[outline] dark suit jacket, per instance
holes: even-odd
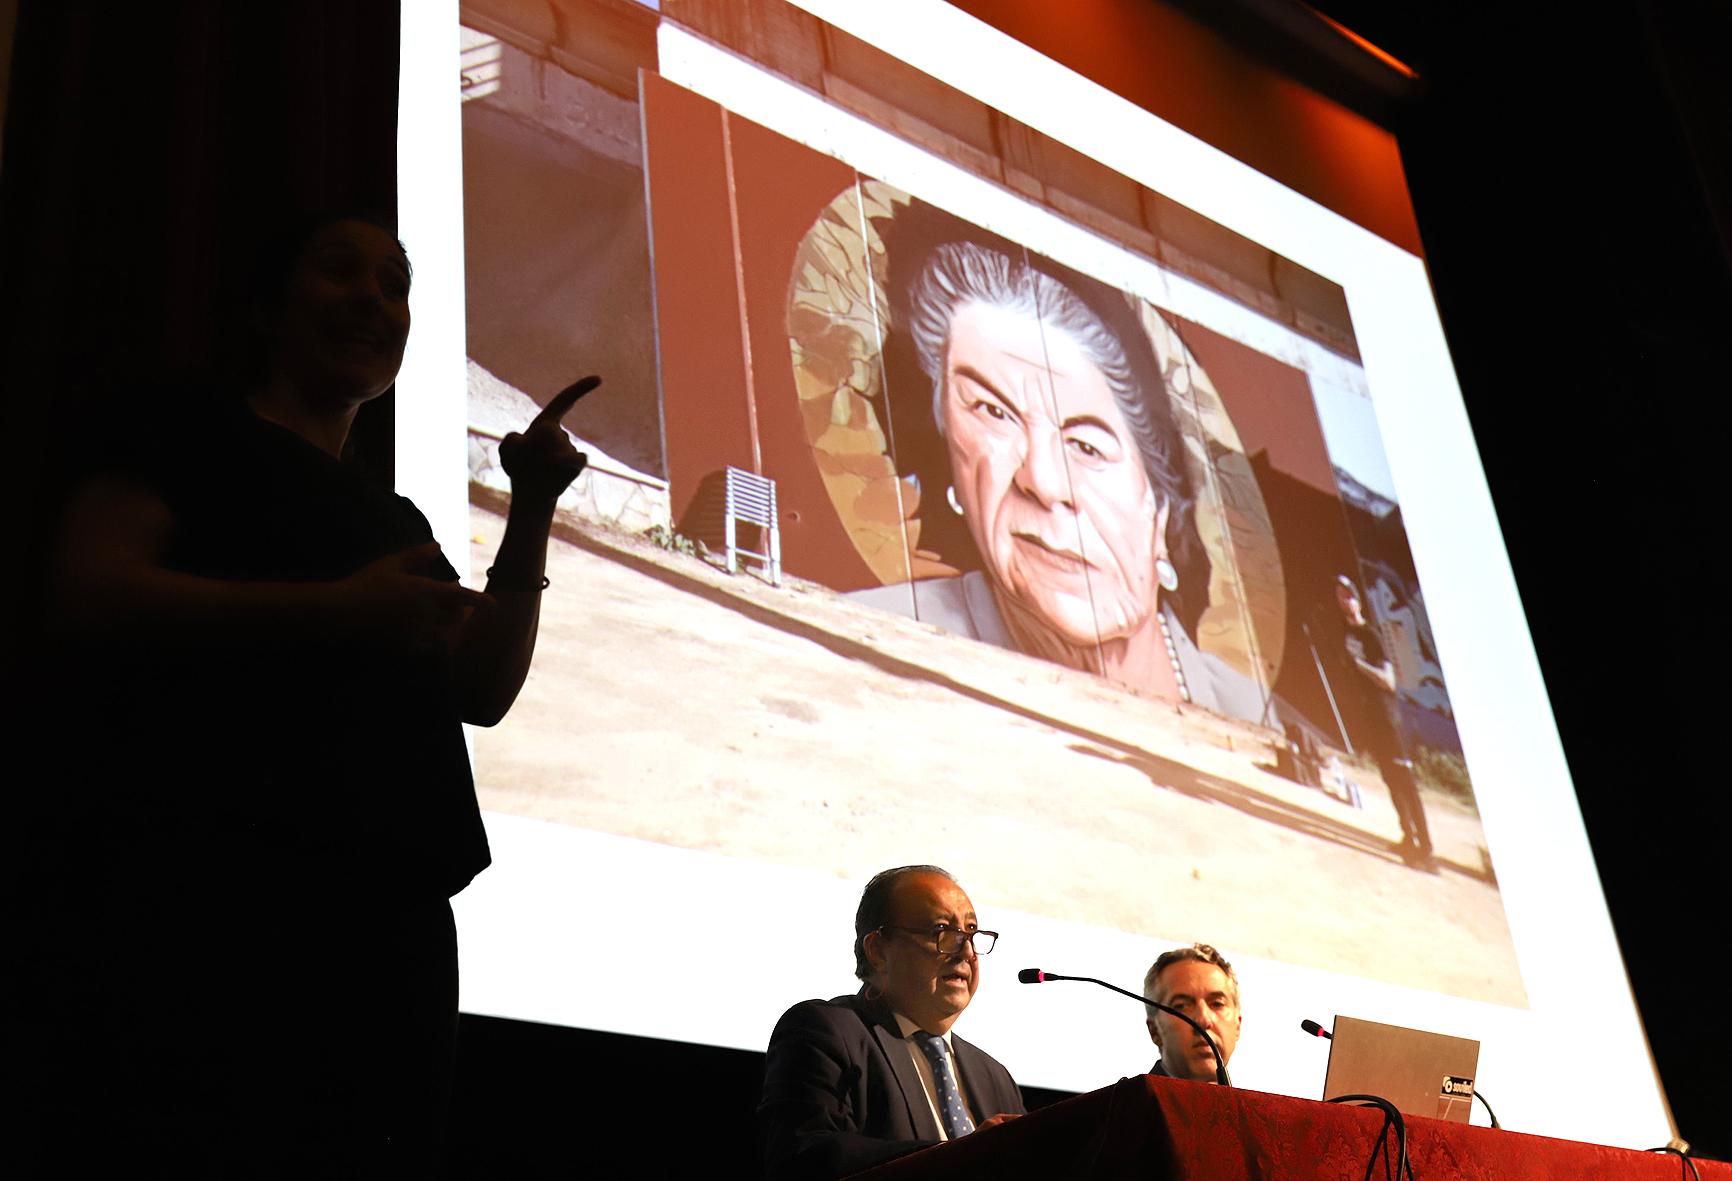
[[[1161,1059],[1157,1059],[1155,1063],[1147,1073],[1152,1076],[1161,1077],[1174,1077],[1165,1068],[1164,1063]]]
[[[888,1007],[857,994],[826,1001],[812,1000],[795,1005],[778,1021],[767,1049],[763,1092],[758,1114],[768,1175],[773,1179],[839,1179],[940,1141],[940,1132],[899,1028]],[[1021,1093],[1007,1070],[990,1056],[953,1034],[950,1043],[976,1123],[1002,1112],[1024,1113]]]

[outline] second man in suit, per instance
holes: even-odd
[[[1199,943],[1160,954],[1145,976],[1144,996],[1182,1011],[1206,1028],[1220,1050],[1224,1062],[1231,1059],[1242,1025],[1238,982],[1230,964],[1210,945]],[[1193,1028],[1168,1014],[1149,1008],[1146,1022],[1149,1036],[1161,1055],[1149,1074],[1213,1083],[1217,1080],[1215,1054]]]

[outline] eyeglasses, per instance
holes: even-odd
[[[942,955],[952,955],[960,953],[966,945],[972,945],[976,955],[986,955],[991,953],[999,936],[998,932],[978,929],[967,930],[947,924],[938,924],[932,927],[911,927],[886,924],[876,930],[882,931],[889,930],[906,932],[921,937],[921,941]]]

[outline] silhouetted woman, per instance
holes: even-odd
[[[68,865],[80,867],[60,948],[71,1061],[50,1051],[70,1098],[124,1146],[113,1150],[133,1164],[178,1162],[184,1175],[370,1175],[430,1172],[449,1088],[456,1014],[456,948],[448,900],[490,862],[459,723],[494,724],[511,705],[530,666],[553,502],[584,466],[558,422],[593,379],[567,389],[500,452],[513,486],[509,523],[484,595],[461,587],[419,510],[340,459],[358,407],[393,386],[409,329],[410,262],[392,232],[363,218],[319,219],[284,240],[252,292],[262,364],[248,390],[206,413],[140,413],[131,425],[93,432],[88,476],[70,499],[49,576],[66,711],[87,739],[59,777]]]

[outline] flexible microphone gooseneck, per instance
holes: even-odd
[[[1206,1042],[1214,1055],[1216,1064],[1216,1082],[1222,1086],[1231,1086],[1226,1062],[1213,1038],[1201,1024],[1186,1014],[1170,1006],[1150,1000],[1138,994],[1096,978],[1062,975],[1035,968],[1027,968],[1019,971],[1018,981],[1025,984],[1038,984],[1050,981],[1076,981],[1092,983],[1174,1016],[1192,1027]]]

